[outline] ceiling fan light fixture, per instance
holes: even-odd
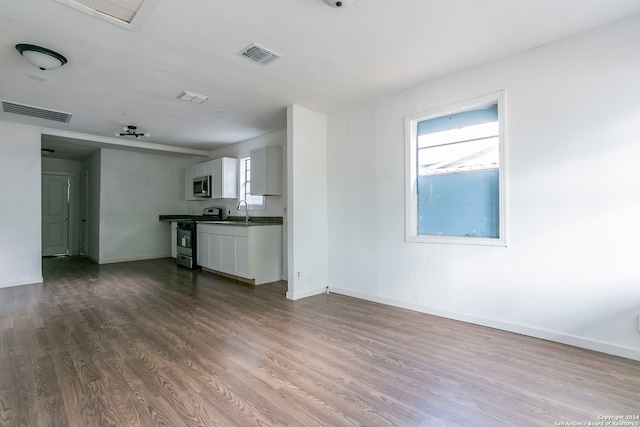
[[[117,133],[114,135],[119,137],[124,136],[132,136],[138,138],[143,137],[141,136],[148,137],[151,135],[148,133],[138,133],[137,131],[137,127],[132,125],[127,126],[123,127],[123,132]]]
[[[42,70],[50,70],[57,69],[68,62],[64,56],[52,50],[39,46],[28,44],[17,44],[15,47],[18,51],[28,62]]]

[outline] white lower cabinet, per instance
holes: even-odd
[[[206,224],[198,224],[198,264],[206,269],[225,274],[257,285],[280,280],[282,275],[282,230],[280,225],[241,226]]]
[[[176,259],[177,255],[177,222],[171,222],[170,224],[171,240],[170,238],[171,244],[171,257]]]
[[[235,274],[241,277],[249,277],[251,273],[249,239],[248,237],[234,237],[234,253],[235,257],[234,262],[234,266]]]
[[[197,237],[196,246],[197,252],[196,256],[197,260],[197,264],[201,266],[207,265],[209,262],[210,251],[209,248],[209,236],[206,232],[202,231],[201,227],[202,226],[198,225],[196,239]]]
[[[209,253],[208,264],[208,268],[215,270],[222,271],[222,241],[224,236],[211,234],[208,234]]]
[[[220,261],[220,265],[219,270],[226,273],[235,275],[236,273],[234,267],[235,262],[234,253],[234,240],[233,236],[222,235],[224,236],[219,236],[221,241]]]

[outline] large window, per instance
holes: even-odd
[[[418,114],[407,118],[407,196],[406,235],[408,241],[474,244],[505,244],[505,226],[504,201],[505,151],[504,145],[503,92],[430,112]]]
[[[239,160],[239,191],[239,200],[244,200],[247,202],[249,210],[265,210],[265,196],[250,195],[251,187],[251,157],[244,157]]]

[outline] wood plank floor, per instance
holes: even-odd
[[[552,426],[564,423],[596,423],[604,416],[640,414],[640,362],[638,362],[333,294],[288,301],[284,282],[254,287],[210,274],[178,268],[170,258],[99,266],[82,258],[57,258],[44,260],[44,284],[0,289],[0,426],[365,426]],[[629,425],[640,426],[640,420],[631,420]]]

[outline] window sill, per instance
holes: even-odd
[[[405,241],[409,243],[421,243],[444,244],[472,245],[479,246],[495,246],[506,247],[507,245],[505,239],[501,238],[472,237],[468,236],[455,236],[433,235],[407,235]]]

